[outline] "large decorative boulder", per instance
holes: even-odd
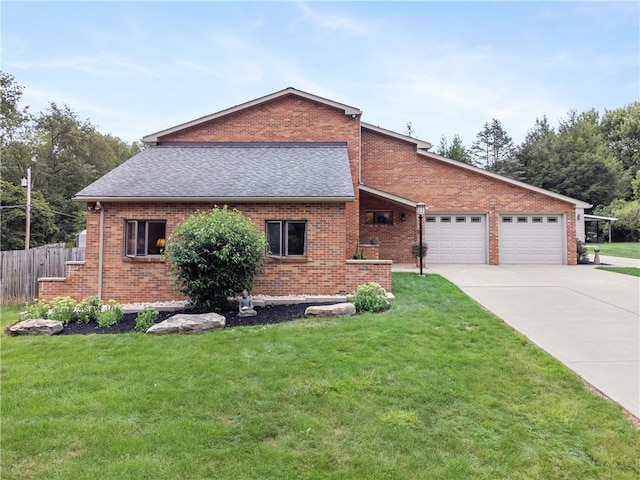
[[[7,336],[29,335],[53,335],[63,330],[63,323],[55,320],[39,319],[31,319],[22,321],[12,324],[6,331]]]
[[[306,309],[305,313],[305,317],[339,317],[355,315],[356,311],[354,304],[348,302],[329,305],[311,306]]]
[[[221,329],[225,327],[225,317],[215,313],[206,313],[204,314],[177,314],[160,323],[154,325],[145,332],[148,334],[160,335],[171,334],[193,334],[202,333],[213,330]]]

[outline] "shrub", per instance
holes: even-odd
[[[360,285],[357,289],[354,295],[354,305],[357,311],[374,312],[379,312],[389,308],[389,302],[386,295],[386,291],[377,283],[371,282],[365,285]]]
[[[180,292],[188,297],[191,303],[200,310],[221,311],[227,306],[227,298],[233,297],[242,290],[251,291],[256,273],[260,272],[264,262],[266,243],[255,225],[237,210],[230,210],[226,206],[222,208],[214,207],[210,212],[197,212],[176,226],[173,235],[167,240],[166,253],[174,268],[176,284]]]
[[[124,311],[121,304],[114,300],[109,300],[107,305],[99,312],[98,311],[96,321],[100,327],[106,327],[114,325],[120,322],[124,317]]]
[[[99,312],[101,311],[103,303],[101,299],[96,296],[89,296],[81,301],[78,305],[76,309],[77,316],[79,322],[88,323],[92,321],[96,321]]]
[[[38,300],[33,303],[26,306],[26,310],[27,314],[27,318],[32,319],[38,318],[39,319],[47,319],[49,312],[49,306],[43,300]]]
[[[138,313],[136,320],[135,330],[139,332],[144,332],[152,326],[160,313],[151,306],[147,306],[143,311]]]
[[[580,264],[588,264],[589,262],[588,250],[584,243],[578,239],[576,240],[577,244],[577,263]]]
[[[65,296],[67,297],[56,297],[51,300],[51,310],[48,318],[60,321],[64,324],[69,323],[75,316],[75,312],[76,302],[71,297]]]
[[[411,246],[411,250],[413,258],[419,258],[420,250],[420,246],[419,242],[414,242]],[[428,250],[428,244],[425,242],[423,242],[422,247],[422,258],[426,257]]]

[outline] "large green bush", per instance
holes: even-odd
[[[225,207],[214,207],[210,212],[197,212],[178,225],[167,242],[166,253],[175,270],[176,284],[182,294],[186,295],[198,309],[221,312],[226,306],[227,298],[235,295],[245,289],[251,291],[256,274],[259,273],[264,263],[265,245],[264,237],[260,235],[256,226],[238,211]]]

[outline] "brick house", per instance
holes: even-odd
[[[427,204],[424,231],[429,250],[425,263],[548,263],[576,265],[576,222],[589,204],[491,173],[429,152],[430,143],[362,122],[360,109],[291,88],[143,137],[146,149],[78,193],[75,200],[87,203],[86,261],[68,263],[66,277],[39,280],[39,297],[46,299],[65,294],[79,299],[92,294],[125,302],[178,299],[170,269],[161,252],[176,225],[194,211],[225,205],[240,210],[255,223],[271,247],[266,270],[256,280],[253,293],[275,295],[307,294],[322,295],[351,292],[360,284],[374,280],[390,291],[392,263],[412,263],[411,246],[418,237],[417,203]],[[353,260],[354,253],[363,253],[367,260]]]

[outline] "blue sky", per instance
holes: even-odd
[[[51,101],[67,105],[83,119],[89,119],[100,130],[128,141],[266,95],[290,86],[362,109],[363,121],[402,133],[410,121],[417,137],[435,144],[458,133],[469,148],[484,123],[496,117],[518,144],[540,116],[547,115],[554,126],[570,110],[613,110],[640,99],[640,2],[223,2],[20,2],[4,0],[1,4],[2,50],[1,67],[25,87],[22,104],[37,113]]]

